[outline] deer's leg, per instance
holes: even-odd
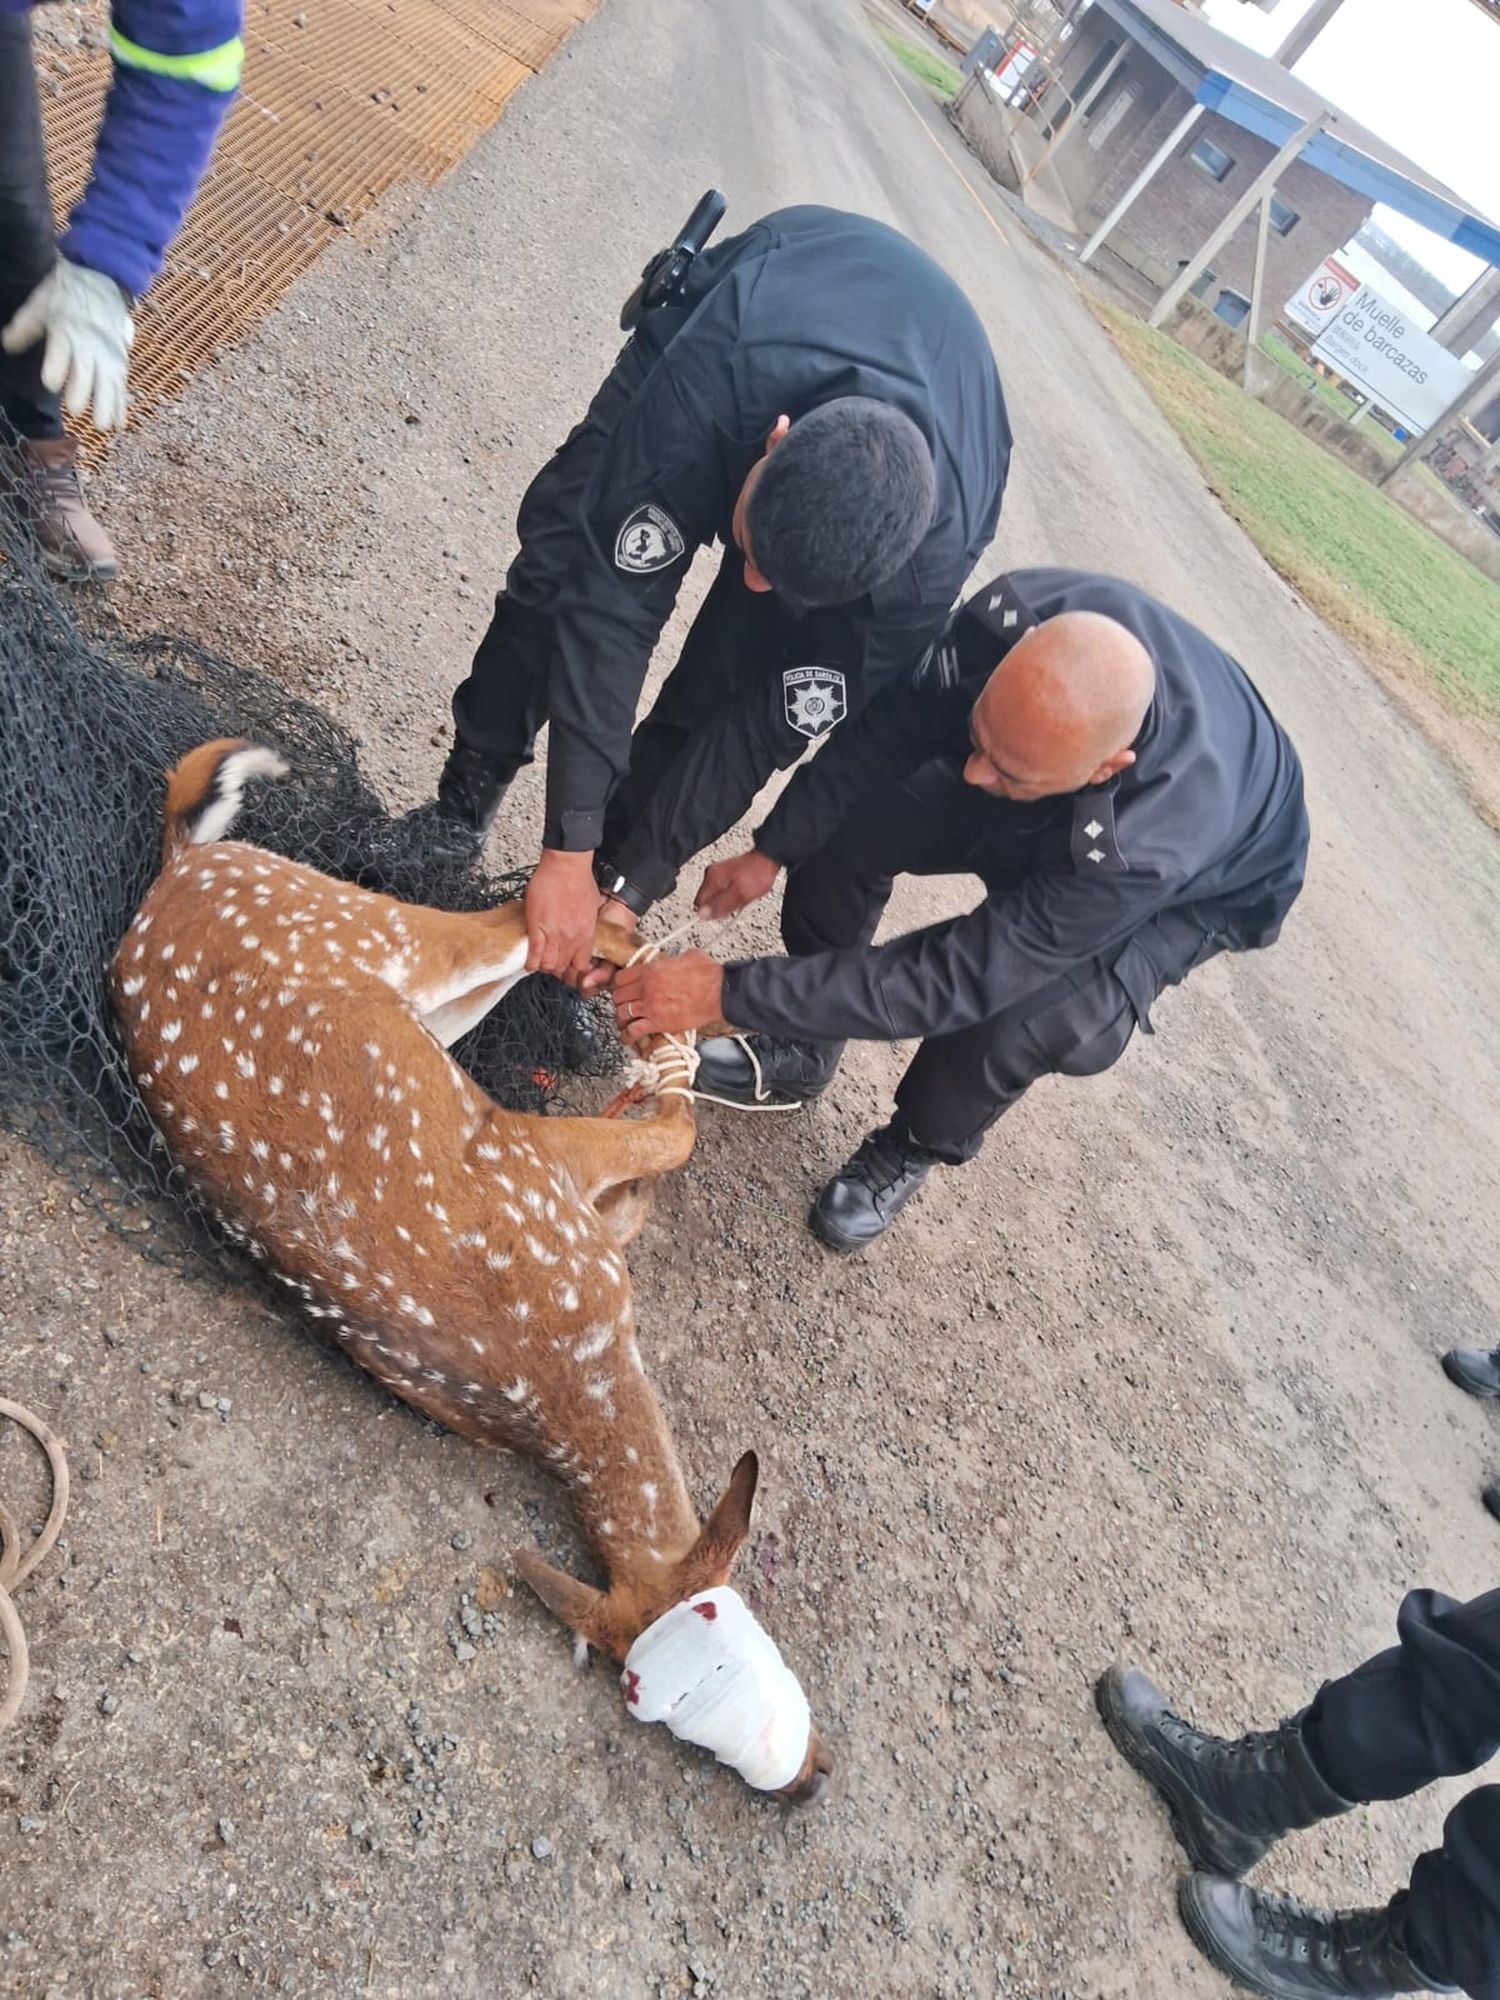
[[[654,1180],[645,1179],[618,1184],[604,1191],[593,1200],[594,1210],[618,1247],[626,1247],[641,1233],[654,1201],[655,1187]]]
[[[683,1100],[672,1099],[671,1108],[652,1118],[636,1120],[571,1117],[528,1120],[541,1130],[533,1134],[537,1147],[567,1169],[581,1197],[606,1214],[599,1201],[611,1191],[681,1168],[691,1154],[696,1136],[692,1118]],[[630,1233],[637,1233],[645,1214],[644,1208]]]
[[[449,1047],[471,1029],[526,975],[527,936],[523,904],[514,901],[480,913],[452,913],[411,905],[397,906],[402,947],[402,971],[397,985],[428,1031],[443,1047]],[[596,945],[598,955],[618,964],[631,954],[631,940],[615,926],[599,925]]]
[[[477,1024],[525,974],[527,939],[523,908],[516,902],[483,912],[455,913],[401,904],[390,925],[399,941],[392,981],[428,1031],[446,1049]]]

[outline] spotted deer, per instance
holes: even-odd
[[[682,1166],[695,1143],[690,1094],[665,1051],[651,1115],[637,1119],[526,1116],[499,1108],[445,1051],[523,977],[528,943],[521,904],[465,915],[406,905],[227,837],[248,780],[285,774],[274,753],[244,741],[217,741],[188,754],[168,778],[161,868],[109,968],[111,1001],[136,1083],[167,1148],[232,1237],[263,1263],[346,1352],[395,1393],[475,1442],[521,1451],[560,1478],[607,1583],[598,1591],[521,1549],[515,1568],[579,1639],[623,1665],[627,1702],[736,1763],[751,1783],[802,1801],[822,1794],[829,1762],[777,1652],[726,1583],[748,1531],[758,1467],[749,1453],[700,1528],[660,1406],[641,1366],[623,1247],[642,1227],[656,1176]],[[709,1691],[735,1690],[733,1729],[692,1723]],[[626,933],[601,924],[596,954],[619,965],[632,949]]]

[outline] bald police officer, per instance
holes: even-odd
[[[1271,944],[1302,883],[1308,838],[1298,757],[1242,668],[1212,640],[1141,590],[1105,575],[1036,568],[1004,576],[972,597],[918,673],[842,731],[770,813],[750,852],[708,869],[698,899],[702,914],[722,917],[768,891],[782,866],[789,870],[781,926],[789,956],[720,966],[701,952],[634,968],[614,981],[618,1020],[629,1037],[727,1022],[747,1033],[755,1064],[730,1040],[704,1043],[700,1085],[719,1096],[809,1101],[832,1081],[846,1039],[923,1040],[896,1093],[896,1118],[869,1137],[816,1201],[811,1225],[831,1248],[856,1251],[880,1236],[937,1163],[960,1164],[976,1155],[990,1126],[1042,1074],[1094,1075],[1116,1061],[1160,993],[1216,953]],[[979,874],[987,894],[969,915],[872,945],[896,875]]]
[[[542,856],[526,897],[532,969],[583,971],[605,887],[611,916],[628,924],[673,886],[679,865],[737,822],[766,778],[836,731],[879,689],[911,673],[938,634],[997,522],[1011,440],[996,367],[978,317],[951,279],[912,243],[879,222],[821,207],[780,210],[696,259],[681,299],[648,311],[577,429],[527,491],[518,520],[520,547],[469,676],[454,696],[456,739],[433,804],[406,821],[400,839],[406,852],[474,853],[544,721],[551,724]],[[635,709],[650,657],[696,549],[717,540],[725,551],[718,576],[651,716],[631,740]]]

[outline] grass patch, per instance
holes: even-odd
[[[897,31],[882,26],[877,30],[893,55],[920,83],[937,97],[945,100],[954,97],[963,80],[958,69],[934,51],[923,48]]]
[[[1331,625],[1380,664],[1429,682],[1453,711],[1500,721],[1500,588],[1379,491],[1180,345],[1123,313],[1100,307],[1107,328],[1195,458],[1217,496],[1273,565]]]
[[[1275,331],[1268,331],[1260,338],[1259,347],[1275,365],[1309,391],[1346,422],[1353,423],[1359,414],[1359,407],[1333,382],[1307,364],[1299,353]],[[1363,424],[1359,435],[1390,459],[1398,457],[1404,448],[1385,427],[1372,419]]]

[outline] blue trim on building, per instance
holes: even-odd
[[[1328,177],[1422,224],[1441,238],[1493,264],[1500,265],[1500,228],[1460,204],[1329,133],[1320,133],[1306,147],[1301,158]],[[1302,126],[1305,118],[1211,66],[1129,0],[1095,0],[1096,10],[1116,24],[1203,106],[1279,148]],[[1226,37],[1211,25],[1191,16],[1193,33],[1209,47]],[[1298,79],[1298,89],[1314,103],[1318,101]]]
[[[1386,204],[1444,239],[1492,263],[1500,263],[1500,230],[1408,179],[1326,131],[1314,134],[1300,157],[1308,165],[1370,199]],[[1302,122],[1291,112],[1217,72],[1204,75],[1194,94],[1199,104],[1279,148],[1295,134]]]

